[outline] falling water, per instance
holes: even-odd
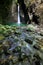
[[[20,23],[20,9],[18,4],[18,22],[17,22],[20,26],[21,21]]]

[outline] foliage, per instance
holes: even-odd
[[[0,0],[0,19],[4,25],[6,19],[7,19],[10,9],[12,2],[12,0]]]
[[[13,32],[15,32],[16,28],[15,26],[11,27],[13,26],[5,25],[1,25],[0,23],[0,34],[8,35]]]
[[[14,65],[15,63],[21,62],[21,59],[24,62],[25,59],[26,59],[26,62],[29,59],[29,61],[31,61],[34,62],[33,58],[34,59],[34,56],[33,55],[36,55],[36,53],[38,53],[39,56],[41,54],[41,52],[43,52],[43,45],[42,44],[43,43],[43,38],[40,35],[36,33],[35,32],[33,33],[34,32],[26,31],[26,27],[23,28],[22,27],[19,28],[19,27],[16,27],[13,25],[12,26],[9,26],[9,25],[2,25],[0,24],[0,58],[1,60],[0,60],[1,62],[0,62],[0,65],[2,65],[6,63],[6,65],[7,65],[7,62],[10,65],[10,63],[14,63],[12,65]],[[29,41],[29,43],[24,40],[27,39],[27,41]],[[43,53],[42,53],[42,57],[41,57],[43,59]],[[31,28],[33,27],[34,30],[33,24]],[[39,50],[40,54],[38,53]],[[27,27],[30,27],[31,25]],[[20,32],[22,33],[20,34]],[[32,42],[32,44],[30,44]],[[16,34],[15,34],[16,31]],[[31,63],[31,62],[28,62]],[[37,50],[37,49],[39,49]],[[8,62],[8,61],[10,61]],[[38,42],[39,41],[39,42]],[[41,42],[41,43],[40,42]],[[37,51],[37,52],[36,51]],[[24,64],[25,65],[25,64]]]

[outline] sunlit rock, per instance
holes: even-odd
[[[36,30],[37,26],[35,26],[31,24],[27,26],[27,30],[34,31]]]

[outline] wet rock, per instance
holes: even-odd
[[[38,50],[40,50],[40,48],[36,43],[33,47]]]
[[[37,44],[33,44],[33,47],[38,50],[42,52],[43,52],[43,37],[39,36],[37,37],[36,35],[36,39],[35,43]]]
[[[41,32],[40,35],[43,36],[43,32]]]
[[[27,26],[27,30],[30,31],[35,31],[37,27],[38,26],[35,26],[31,24]]]
[[[25,41],[28,43],[32,44],[32,41],[26,38]]]
[[[25,38],[25,41],[30,44],[33,44],[34,36],[30,37],[32,36],[29,36]]]
[[[20,63],[24,65],[27,64],[27,65],[30,64],[31,65],[32,64],[32,57],[29,58],[29,56],[32,56],[36,51],[39,51],[41,54],[39,54],[41,56],[41,54],[42,54],[43,57],[43,36],[41,36],[40,34],[37,33],[37,32],[34,32],[34,31],[26,31],[27,28],[27,26],[23,28],[20,27],[20,28],[17,28],[15,26],[12,27],[12,26],[10,27],[8,26],[8,28],[6,27],[6,30],[4,29],[4,31],[3,31],[4,32],[4,31],[7,31],[4,33],[5,35],[3,35],[3,33],[2,34],[0,34],[0,37],[1,35],[4,36],[4,38],[0,39],[0,41],[2,41],[2,42],[0,42],[0,57],[2,59],[3,58],[3,60],[0,61],[2,62],[2,65],[3,63],[7,63],[7,61],[10,61],[8,62],[9,63],[9,65],[11,64],[18,65],[20,61],[21,62],[22,61],[23,63]],[[27,61],[23,62],[25,59],[28,59]],[[28,63],[28,60],[31,61],[31,62]],[[5,35],[7,35],[8,32],[8,36],[5,36]],[[32,28],[32,27],[30,29]],[[9,32],[11,32],[9,33]],[[10,34],[10,33],[12,33]],[[43,59],[43,58],[41,57]],[[32,25],[33,26],[33,25]],[[15,28],[14,28],[15,27]],[[11,28],[11,29],[10,28]],[[33,30],[33,29],[32,29]],[[34,62],[34,61],[33,61]],[[27,63],[28,63],[28,64]]]
[[[1,34],[0,35],[0,41],[6,38],[5,37],[5,36]]]
[[[15,35],[20,35],[21,33],[18,29],[16,32],[15,30]]]

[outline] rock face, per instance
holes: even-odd
[[[37,8],[37,12],[36,10],[37,13],[40,17],[39,22],[40,20],[40,24],[43,24],[43,4],[40,4]]]
[[[39,23],[42,24],[43,24],[43,1],[41,0],[31,0],[27,1],[25,0],[26,6],[28,7],[33,4],[35,4],[36,5],[35,9],[36,11],[35,12],[38,16],[39,14]],[[30,4],[29,5],[29,3],[30,3]]]
[[[17,6],[14,0],[12,0],[12,4],[10,9],[9,20],[8,19],[9,23],[17,22]]]
[[[41,0],[24,0],[24,2],[26,5],[27,9],[28,9],[30,5],[35,3],[36,5],[36,11],[37,15],[39,15],[40,16],[39,21],[42,25],[43,23],[43,1]],[[12,3],[10,10],[10,12],[8,16],[9,19],[8,20],[9,23],[11,23],[14,22],[12,23],[17,22],[18,15],[17,12],[18,14],[17,9],[17,3],[13,0]],[[23,21],[24,19],[24,14],[23,14],[20,6],[20,16],[21,14]]]
[[[27,8],[32,4],[34,4],[35,2],[36,6],[36,14],[38,14],[40,16],[39,21],[41,23],[43,23],[43,5],[42,0],[24,0],[25,5],[26,3]],[[9,21],[10,19],[10,22],[17,22],[17,6],[15,2],[12,2],[11,13]],[[20,8],[21,10],[21,7]],[[21,11],[20,10],[20,12],[21,12]],[[22,14],[21,13],[21,15],[22,15]]]

